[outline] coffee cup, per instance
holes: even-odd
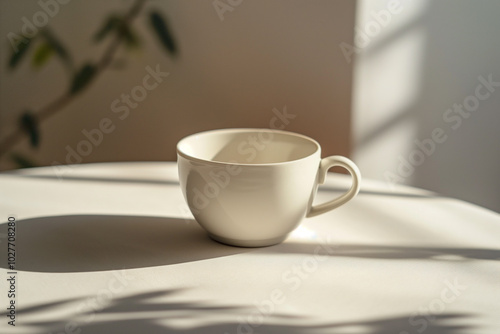
[[[267,129],[223,129],[197,133],[184,138],[177,145],[178,169],[181,188],[186,201],[196,221],[207,231],[211,238],[225,244],[244,247],[261,247],[280,243],[298,226],[303,219],[319,215],[341,206],[356,196],[360,188],[361,175],[356,165],[350,160],[341,156],[331,156],[321,159],[321,147],[315,140],[303,135],[286,131]],[[323,184],[330,168],[338,166],[345,168],[352,175],[352,186],[344,194],[323,204],[312,205],[319,184]]]

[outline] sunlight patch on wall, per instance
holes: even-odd
[[[384,1],[371,2],[361,1],[358,10],[357,33],[369,32],[372,27],[372,37],[368,44],[357,55],[354,72],[353,107],[354,157],[365,176],[382,179],[384,171],[394,169],[398,163],[398,155],[406,156],[411,149],[418,129],[414,119],[415,107],[421,91],[421,74],[427,35],[420,18],[428,3],[423,1],[416,4],[406,1],[397,1],[399,7]],[[380,29],[378,34],[373,33],[377,31],[375,23],[379,23]],[[411,177],[406,180],[411,182]]]

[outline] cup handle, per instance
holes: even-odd
[[[336,165],[344,168],[352,175],[352,185],[348,191],[339,197],[328,202],[313,206],[311,200],[311,206],[306,216],[307,217],[313,217],[334,209],[344,204],[356,196],[360,190],[361,174],[357,166],[350,160],[341,156],[332,156],[321,159],[318,174],[318,184],[324,184],[328,170]]]

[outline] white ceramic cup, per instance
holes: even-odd
[[[303,135],[285,131],[266,129],[222,129],[193,134],[181,140],[177,145],[178,167],[181,188],[188,205],[196,220],[209,234],[215,240],[226,244],[247,247],[258,247],[276,244],[286,239],[287,235],[296,228],[304,217],[312,217],[336,208],[352,199],[359,192],[361,177],[359,170],[353,162],[343,156],[332,156],[321,159],[321,147],[316,141]],[[324,183],[328,170],[334,166],[340,166],[348,170],[352,177],[352,185],[346,193],[328,202],[316,206],[312,205],[318,185]]]

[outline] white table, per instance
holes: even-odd
[[[0,173],[0,282],[0,333],[165,333],[411,333],[441,334],[470,333],[500,333],[500,215],[477,206],[424,191],[406,187],[390,190],[382,183],[364,180],[361,193],[353,201],[334,211],[305,221],[283,244],[265,248],[235,248],[211,241],[190,215],[177,182],[177,172],[175,163],[107,163],[75,166],[67,170],[60,181],[51,167]],[[10,214],[16,217],[16,327],[7,325],[6,309],[10,300],[7,296],[7,221]],[[318,194],[318,201],[326,200],[349,185],[349,177],[338,175],[329,178]]]

